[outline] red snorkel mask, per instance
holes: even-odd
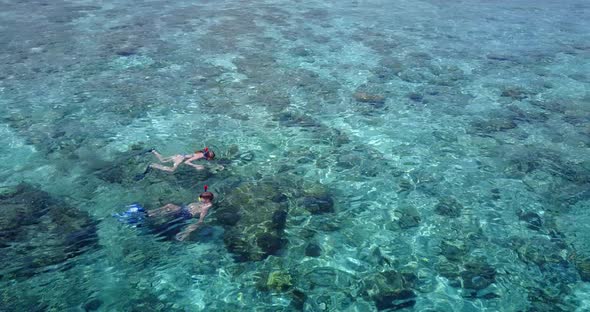
[[[210,160],[214,158],[214,153],[212,157],[212,152],[207,148],[209,147],[205,147],[202,151],[203,155],[204,156],[206,160]]]

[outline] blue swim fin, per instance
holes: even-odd
[[[144,221],[147,216],[146,210],[139,204],[135,203],[127,206],[127,211],[120,213],[115,213],[111,215],[116,218],[119,222],[127,224],[131,226],[136,227],[142,226]]]

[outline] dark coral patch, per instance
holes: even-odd
[[[459,217],[461,215],[461,211],[463,207],[455,198],[451,197],[442,197],[438,202],[435,207],[435,213],[445,216],[453,218]]]
[[[27,184],[20,185],[3,189],[0,199],[0,246],[12,248],[4,248],[0,256],[0,263],[3,269],[0,278],[10,278],[27,277],[43,271],[51,266],[59,265],[63,268],[67,268],[66,261],[98,246],[98,238],[96,232],[96,224],[87,213],[69,206],[62,201],[52,197],[47,193]]]

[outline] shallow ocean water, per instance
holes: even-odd
[[[590,309],[590,26],[590,4],[585,1],[173,1],[0,1],[0,201],[0,294],[0,311],[378,311],[585,311]],[[120,224],[110,216],[136,201],[149,208],[192,201],[206,183],[216,195],[216,204],[203,229],[184,243]],[[150,172],[143,180],[135,179],[154,158],[142,152],[154,146],[164,154],[185,153],[208,146],[219,156],[200,172],[182,166],[175,174]],[[13,191],[21,183],[25,191]]]

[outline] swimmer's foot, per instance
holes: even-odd
[[[151,165],[148,165],[144,171],[144,172],[135,176],[135,180],[138,181],[142,180],[151,170],[152,169]]]
[[[149,148],[147,149],[146,149],[138,153],[137,156],[141,156],[149,153],[152,153],[156,150],[153,148]]]
[[[218,173],[218,172],[223,170],[225,169],[224,166],[220,165],[218,165],[210,169],[210,172],[214,174]]]

